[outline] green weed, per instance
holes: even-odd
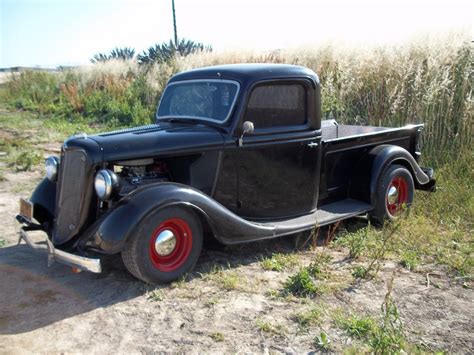
[[[282,294],[279,290],[271,289],[270,289],[265,292],[265,296],[271,299],[277,299],[281,297],[282,295]]]
[[[274,253],[271,257],[262,259],[261,264],[262,268],[265,270],[280,271],[297,266],[299,263],[298,256],[294,254],[290,254]]]
[[[332,259],[330,255],[324,252],[319,252],[315,254],[312,263],[305,267],[300,269],[297,273],[287,278],[284,284],[283,291],[284,294],[291,294],[298,297],[313,297],[322,294],[328,290],[328,285],[322,283],[330,276],[330,271],[328,267],[331,260]]]
[[[349,249],[349,257],[353,259],[359,258],[367,248],[367,240],[369,239],[370,225],[364,228],[361,228],[352,233],[348,232],[342,234],[335,240],[334,244],[337,246],[341,246],[345,247]]]
[[[158,302],[163,300],[164,299],[164,295],[162,291],[158,289],[156,289],[148,293],[147,298],[153,301]]]
[[[327,351],[331,350],[331,344],[330,346],[331,341],[328,335],[323,331],[315,338],[314,343],[320,350]]]
[[[375,353],[381,354],[392,353],[398,353],[402,351],[407,347],[407,343],[404,332],[403,325],[400,318],[398,309],[391,296],[395,274],[394,272],[388,283],[387,290],[383,303],[381,307],[382,319],[381,325],[375,328],[374,334],[370,340],[370,345]]]
[[[171,283],[171,288],[184,289],[186,288],[188,284],[187,282],[188,274],[186,274],[182,276],[177,280]]]
[[[232,290],[237,289],[242,280],[241,281],[241,277],[238,274],[234,273],[223,273],[218,279],[222,287],[226,290]]]
[[[211,279],[221,287],[228,291],[233,290],[237,290],[246,291],[246,280],[238,273],[234,271],[224,270],[219,270],[207,275],[207,278]]]
[[[285,281],[283,291],[287,293],[300,297],[313,297],[322,293],[321,286],[317,285],[310,272],[307,268],[303,268],[294,275],[291,276]]]
[[[353,269],[352,276],[355,278],[372,278],[378,273],[380,266],[386,255],[393,247],[396,233],[400,227],[400,222],[395,222],[391,223],[387,223],[381,231],[374,234],[378,237],[372,240],[367,249],[367,254],[369,261],[367,266],[358,266]],[[370,230],[370,225],[366,228]]]
[[[362,278],[360,279],[368,278],[369,275],[366,267],[362,265],[359,265],[354,268],[353,269],[351,273],[354,278]]]
[[[409,270],[414,270],[420,262],[420,256],[418,252],[414,250],[402,250],[400,254],[400,264],[404,267]]]
[[[214,333],[209,334],[209,338],[210,337],[216,342],[223,342],[225,339],[224,335],[222,333],[218,332],[214,332]]]
[[[362,316],[354,314],[350,314],[349,316],[336,318],[336,324],[342,329],[350,336],[359,339],[367,339],[371,337],[374,333],[377,325],[374,319],[368,316]]]
[[[255,323],[258,329],[266,333],[268,333],[278,335],[283,335],[286,331],[286,330],[283,325],[282,325],[278,323],[272,323],[259,318],[260,319],[257,319]]]
[[[34,151],[25,151],[21,153],[17,156],[14,164],[15,164],[17,172],[18,171],[28,171],[38,164],[43,161],[43,159],[42,155],[38,152],[33,150]]]
[[[218,299],[216,298],[211,298],[207,300],[204,304],[206,307],[211,308],[217,304],[218,303]]]
[[[293,318],[300,327],[301,328],[305,329],[311,326],[320,324],[323,313],[322,309],[319,307],[313,307],[313,308],[296,313],[293,317]]]
[[[338,314],[335,318],[336,325],[342,329],[350,336],[361,341],[370,347],[371,351],[376,354],[387,354],[400,353],[408,348],[408,344],[404,332],[398,309],[391,296],[394,277],[394,273],[388,283],[387,292],[381,307],[381,312],[378,318],[362,315],[358,315],[353,313],[348,315]]]

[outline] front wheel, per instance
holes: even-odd
[[[395,164],[387,168],[380,179],[377,189],[377,193],[375,207],[370,216],[372,220],[378,224],[383,224],[384,220],[394,220],[410,207],[413,201],[414,195],[414,182],[411,174],[404,166]]]
[[[144,281],[153,284],[172,282],[192,270],[200,255],[203,240],[201,223],[194,213],[183,208],[173,207],[154,212],[144,219],[127,242],[122,254],[122,258],[126,267],[131,274]]]

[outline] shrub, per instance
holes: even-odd
[[[157,64],[169,62],[177,57],[175,56],[180,56],[185,57],[193,53],[197,53],[205,51],[208,52],[212,52],[212,46],[207,46],[202,43],[192,41],[190,40],[182,39],[175,45],[171,40],[168,42],[164,42],[160,44],[156,44],[139,54],[137,58],[139,64]]]
[[[26,71],[21,73],[18,75],[12,75],[10,81],[6,82],[7,93],[9,94],[10,102],[15,108],[36,111],[40,113],[47,113],[51,112],[51,106],[58,102],[59,98],[59,89],[57,85],[55,74],[42,71]]]
[[[298,272],[294,275],[290,276],[286,281],[284,285],[284,291],[293,295],[301,297],[313,297],[321,293],[307,268],[303,268]]]
[[[89,60],[93,63],[95,63],[106,62],[112,60],[132,60],[134,57],[135,53],[135,49],[127,47],[122,48],[116,47],[109,54],[99,53],[95,54],[91,60]]]

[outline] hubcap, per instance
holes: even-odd
[[[408,202],[408,198],[409,194],[407,182],[404,177],[400,176],[395,176],[392,180],[387,191],[386,200],[386,204],[388,212],[394,218]]]
[[[191,227],[184,219],[178,218],[172,218],[162,221],[153,232],[149,244],[149,253],[152,265],[157,269],[163,272],[171,272],[180,268],[188,259],[192,250],[193,244],[193,239]]]
[[[389,189],[387,198],[389,204],[396,204],[398,201],[398,189],[394,186],[392,185]]]
[[[161,231],[157,237],[154,245],[156,253],[161,256],[166,256],[172,253],[175,248],[176,244],[176,237],[172,231],[166,229],[166,230]]]

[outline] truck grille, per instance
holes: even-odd
[[[81,216],[81,212],[84,207],[84,202],[86,174],[86,163],[87,157],[85,151],[76,149],[72,150],[64,149],[61,155],[60,169],[58,179],[56,210],[55,223],[53,235],[53,244],[61,244],[69,240],[78,233],[81,226]]]

